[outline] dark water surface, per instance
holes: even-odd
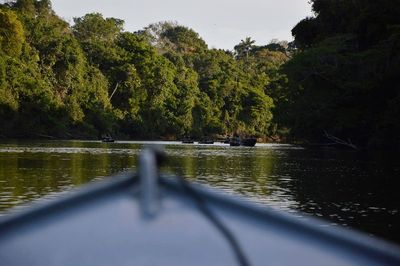
[[[375,154],[328,149],[310,150],[288,145],[257,144],[255,148],[233,147],[224,144],[204,145],[184,145],[174,142],[151,142],[156,144],[163,144],[170,159],[164,170],[168,172],[181,172],[192,180],[220,188],[226,191],[241,194],[263,204],[294,213],[301,218],[300,211],[325,219],[327,227],[339,224],[352,227],[395,242],[400,243],[400,160],[393,155]],[[137,157],[144,144],[149,144],[150,142],[128,142],[106,143],[86,141],[53,141],[7,142],[3,141],[0,145],[0,214],[16,206],[23,206],[32,201],[42,197],[49,198],[56,197],[76,186],[125,170],[135,168]]]

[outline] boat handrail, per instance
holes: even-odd
[[[158,173],[157,160],[155,151],[150,148],[147,148],[141,152],[139,156],[139,167],[138,172],[140,183],[140,202],[143,215],[147,218],[151,218],[155,217],[159,209],[159,205],[158,184]]]

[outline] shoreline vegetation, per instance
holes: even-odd
[[[255,137],[273,142],[300,143],[321,146],[334,143],[357,148],[400,150],[400,0],[364,1],[310,0],[314,16],[303,19],[292,30],[294,42],[272,40],[269,44],[258,45],[248,36],[231,50],[210,49],[203,39],[192,29],[173,22],[157,22],[135,32],[124,31],[124,21],[117,18],[106,18],[97,12],[74,18],[73,26],[61,19],[52,9],[50,0],[15,0],[0,5],[0,138],[87,139],[99,139],[101,135],[108,134],[117,139],[182,139],[186,137],[197,139],[236,135]]]

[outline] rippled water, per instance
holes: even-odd
[[[233,147],[224,144],[204,145],[185,145],[175,142],[150,142],[164,145],[169,161],[163,170],[170,173],[182,173],[192,180],[219,188],[231,193],[239,193],[260,203],[294,213],[301,218],[301,211],[327,220],[326,225],[339,224],[356,228],[400,243],[400,194],[398,190],[400,174],[400,161],[391,155],[358,153],[353,151],[323,150],[310,150],[288,145],[257,144],[255,148]],[[13,207],[26,205],[27,203],[42,197],[48,198],[57,197],[75,186],[125,170],[135,168],[139,152],[147,142],[128,142],[106,143],[91,141],[36,141],[34,142],[3,142],[0,146],[0,212],[8,210]]]

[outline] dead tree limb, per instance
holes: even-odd
[[[341,139],[337,137],[327,133],[328,132],[324,130],[324,134],[327,139],[328,137],[328,139],[336,144],[338,144],[346,146],[353,149],[357,150],[357,146],[352,143],[349,137],[347,141]]]

